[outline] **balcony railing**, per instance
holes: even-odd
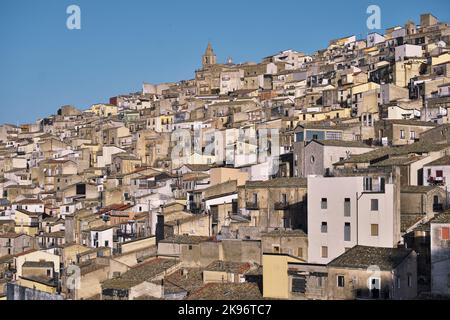
[[[288,202],[278,202],[274,204],[274,209],[277,210],[285,210],[289,209],[289,205],[290,206]]]
[[[428,182],[430,185],[441,186],[445,185],[446,181],[445,177],[435,177],[431,176],[428,178]]]
[[[259,210],[259,204],[256,202],[246,202],[246,209],[249,210]]]

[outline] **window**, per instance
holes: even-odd
[[[299,293],[305,293],[306,282],[305,278],[301,277],[293,277],[292,280],[292,292]]]
[[[371,224],[371,236],[378,236],[379,234],[379,225],[377,224]]]
[[[50,277],[51,275],[51,270],[49,269],[46,270],[47,273],[47,277]]]
[[[410,140],[415,140],[416,139],[416,135],[415,131],[410,131]]]
[[[273,246],[273,253],[280,253],[280,247],[278,246]]]
[[[327,209],[327,198],[322,198],[321,201],[321,209]]]
[[[303,248],[299,248],[301,247],[297,248],[297,257],[303,257]]]
[[[344,216],[346,217],[350,217],[351,215],[351,199],[349,198],[345,198],[344,203]]]
[[[322,222],[321,227],[321,233],[327,233],[328,228],[327,227],[327,222]]]
[[[341,275],[338,275],[337,278],[337,286],[341,288],[345,287],[345,277]]]
[[[450,228],[448,227],[442,227],[441,232],[441,240],[450,240]]]
[[[405,131],[404,130],[400,130],[400,139],[405,139]]]
[[[313,156],[311,156],[310,159],[311,164],[314,164],[315,162],[315,157]]]
[[[321,249],[321,257],[324,258],[328,258],[328,247],[326,246],[322,246]]]
[[[282,202],[283,204],[287,204],[287,194],[282,194]]]
[[[188,249],[191,250],[192,250],[193,246],[191,245],[189,245]]]
[[[371,199],[371,211],[376,211],[380,210],[378,208],[378,199]]]
[[[396,285],[399,290],[401,287],[401,280],[400,276],[397,276],[396,281]]]
[[[345,223],[344,230],[344,241],[351,241],[351,224],[349,223]]]
[[[410,287],[411,289],[412,285],[412,275],[410,274],[408,274],[407,283],[408,281],[408,287]]]
[[[258,202],[258,194],[257,193],[253,193],[253,204],[257,204]]]
[[[364,191],[372,191],[372,178],[370,177],[365,177],[364,180]]]

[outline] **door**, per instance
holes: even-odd
[[[379,299],[380,297],[381,279],[379,278],[372,277],[371,279],[370,277],[370,281],[371,289],[370,287],[371,298],[374,299]]]

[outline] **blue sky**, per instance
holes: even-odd
[[[367,16],[366,9],[371,3],[381,7],[383,29],[396,25],[402,25],[409,19],[419,22],[420,12],[431,12],[441,20],[450,22],[450,0],[371,1],[359,0],[333,1],[311,1],[289,0],[280,1],[250,0],[229,0],[225,1],[187,0],[158,1],[146,0],[69,0],[1,0],[0,5],[0,123],[24,123],[55,113],[60,105],[72,104],[81,109],[87,109],[92,103],[105,102],[112,96],[140,90],[142,82],[162,82],[193,78],[195,69],[199,67],[207,42],[211,41],[220,62],[224,62],[229,55],[235,62],[258,61],[263,57],[285,49],[291,48],[309,53],[325,47],[330,39],[353,34],[363,38],[368,32],[366,25]],[[67,30],[66,25],[66,9],[71,3],[81,7],[82,30]]]

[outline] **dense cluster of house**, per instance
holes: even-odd
[[[106,300],[181,299],[407,299],[450,296],[450,150],[450,26],[429,14],[422,14],[418,26],[413,21],[386,30],[385,34],[370,33],[365,40],[350,36],[330,41],[327,48],[308,55],[291,49],[266,57],[259,63],[219,63],[210,43],[194,79],[174,83],[144,84],[141,92],[117,96],[83,111],[69,105],[61,107],[56,114],[30,124],[0,125],[0,299],[23,300],[101,299]]]

